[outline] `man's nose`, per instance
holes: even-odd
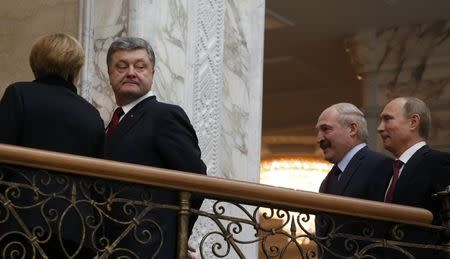
[[[316,143],[318,143],[319,145],[320,141],[322,141],[324,139],[323,136],[324,135],[320,132],[318,132],[316,136]]]
[[[383,122],[380,122],[377,128],[377,132],[379,132],[379,133],[383,131],[384,131],[384,126]]]
[[[135,75],[136,70],[135,70],[134,66],[129,66],[127,72],[127,76],[131,76],[134,77]]]

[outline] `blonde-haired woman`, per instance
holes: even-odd
[[[34,44],[30,53],[29,62],[35,78],[33,82],[18,82],[8,86],[0,103],[0,143],[3,143],[34,148],[94,157],[101,157],[103,152],[104,132],[104,125],[97,109],[84,99],[78,95],[76,86],[84,60],[84,51],[76,39],[69,35],[62,33],[56,33],[41,37]],[[46,247],[45,251],[49,258],[65,258],[77,250],[79,243],[72,241],[80,238],[63,240],[67,253],[62,250],[55,231],[48,229],[42,213],[30,210],[21,218],[29,228],[37,225],[43,227],[46,235],[38,237],[39,241],[51,236],[50,240],[39,245]],[[21,192],[22,197],[9,197],[11,193],[8,186],[0,190],[6,198],[32,202],[35,202],[28,191],[28,197],[25,191]],[[5,175],[6,181],[27,183],[20,174]],[[27,251],[34,254],[25,254],[25,258],[30,258],[36,255],[36,249],[31,248],[31,242],[29,242]],[[61,203],[54,208],[67,208]],[[75,222],[71,228],[79,226]],[[23,234],[27,233],[23,229],[19,229]],[[77,255],[82,256],[83,249]],[[74,248],[69,248],[73,242]]]

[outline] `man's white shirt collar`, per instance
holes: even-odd
[[[356,153],[366,146],[366,143],[363,143],[359,144],[354,147],[349,151],[346,154],[337,165],[341,172],[344,172],[350,161]]]
[[[425,141],[421,141],[408,148],[398,159],[404,163],[402,164],[406,164],[411,157],[421,148],[426,145],[426,143]]]
[[[421,141],[408,148],[399,158],[395,158],[403,162],[403,165],[400,167],[398,177],[400,177],[402,173],[404,166],[413,155],[421,148],[426,145],[426,142],[425,141]],[[392,176],[391,179],[385,193],[385,199],[387,194],[387,193],[392,183]]]
[[[149,97],[154,96],[154,94],[151,89],[149,92],[148,92],[144,95],[132,102],[126,105],[122,106],[122,108],[124,112],[123,116],[121,117],[119,121],[122,120],[129,111],[140,102],[145,99]]]

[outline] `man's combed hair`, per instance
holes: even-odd
[[[38,39],[34,44],[30,53],[29,62],[35,78],[39,78],[54,75],[61,77],[70,82],[74,83],[78,77],[82,67],[84,64],[84,53],[83,49],[77,40],[71,36],[63,33],[57,33],[45,36]]]
[[[355,123],[358,129],[357,131],[357,135],[360,140],[367,143],[368,137],[368,133],[367,122],[365,118],[364,113],[360,110],[354,105],[350,103],[338,103],[333,106],[339,114],[339,121],[342,126],[348,127],[351,123]]]
[[[109,69],[112,60],[112,56],[115,52],[123,50],[130,50],[145,49],[148,54],[148,55],[154,69],[155,63],[155,55],[153,50],[150,44],[145,40],[141,38],[133,37],[122,37],[117,39],[111,44],[111,45],[108,50],[107,55],[107,65]]]
[[[427,105],[421,100],[417,98],[413,97],[402,97],[405,101],[404,108],[403,106],[406,117],[410,117],[414,115],[418,115],[420,120],[419,125],[419,135],[424,138],[426,139],[428,138],[430,133],[432,120],[431,115],[431,113]]]

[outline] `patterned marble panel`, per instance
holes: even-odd
[[[237,179],[255,182],[259,182],[260,143],[261,137],[262,78],[263,48],[265,0],[242,1],[230,0],[226,1],[225,18],[224,65],[224,87],[222,91],[221,116],[222,135],[221,140],[221,168],[226,178]]]
[[[144,0],[134,1],[131,2],[135,9],[135,14],[130,16],[130,36],[137,36],[142,37],[149,41],[154,49],[156,58],[156,65],[153,89],[160,100],[167,102],[176,104],[186,108],[185,93],[186,84],[185,80],[186,74],[186,41],[188,13],[186,0],[176,0],[160,1]]]
[[[448,121],[450,108],[450,56],[450,21],[438,20],[425,24],[420,24],[405,26],[396,26],[384,29],[375,29],[357,34],[348,41],[352,60],[363,80],[365,87],[365,105],[370,112],[369,124],[372,135],[376,135],[375,129],[378,116],[385,103],[398,96],[415,96],[425,101],[430,107],[434,121],[434,133],[428,142],[442,150],[450,150],[450,146],[448,141],[449,129],[444,125]],[[379,137],[377,147],[381,148]]]
[[[206,134],[213,135],[220,131],[218,142],[214,139],[210,142],[206,141],[204,147],[213,150],[215,146],[219,147],[218,158],[212,157],[212,163],[208,163],[212,175],[255,182],[259,182],[259,167],[261,124],[263,33],[264,25],[264,1],[240,1],[231,0],[227,1],[197,1],[198,18],[200,25],[200,39],[197,45],[197,57],[193,67],[199,67],[198,73],[194,73],[194,121],[201,125],[201,129],[206,128]],[[206,220],[200,219],[197,223],[197,232],[191,238],[192,243],[196,244],[204,233],[208,232],[210,223]],[[245,247],[244,252],[247,258],[257,258],[256,246]],[[215,128],[210,116],[217,116],[220,120],[220,129]],[[218,44],[214,52],[214,44],[219,39],[223,39],[223,47]],[[244,230],[241,236],[245,239],[251,239],[247,234],[252,232]],[[206,240],[210,247],[221,237],[217,239]],[[238,215],[238,211],[231,208],[227,209]],[[213,103],[216,97],[221,103]],[[223,80],[222,87],[216,85]],[[223,19],[218,15],[223,11]],[[223,55],[223,61],[217,59]],[[196,107],[199,103],[202,107]],[[211,205],[210,201],[206,206]],[[223,34],[219,34],[221,29]]]
[[[188,29],[186,45],[187,47],[186,78],[185,107],[190,115],[198,136],[203,159],[207,165],[209,175],[224,177],[218,162],[222,148],[219,144],[221,133],[220,115],[221,93],[223,86],[223,77],[222,68],[224,53],[223,55],[224,27],[224,0],[211,1],[198,0],[189,2]],[[197,221],[192,235],[190,238],[190,244],[195,247],[199,246],[203,237],[209,232],[217,229],[211,225],[211,220],[201,217]],[[214,243],[219,242],[220,237],[214,236],[206,240],[206,247],[210,247]],[[205,200],[202,206],[204,210],[211,211],[213,201],[209,200]],[[210,250],[205,251],[207,258],[215,258]],[[201,258],[197,252],[196,258]]]
[[[428,143],[434,148],[445,151],[450,152],[450,131],[449,127],[450,123],[450,105],[447,105],[445,109],[442,109],[432,112],[433,124],[431,135],[431,139]]]
[[[115,104],[114,96],[109,84],[106,62],[106,53],[112,41],[116,38],[127,34],[128,10],[128,0],[83,0],[82,11],[84,15],[82,25],[82,31],[81,33],[84,47],[87,55],[85,68],[82,80],[82,91],[83,97],[90,101],[100,112],[103,119],[108,122]]]

